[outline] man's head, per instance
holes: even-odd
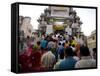
[[[58,44],[61,45],[61,43]]]
[[[81,46],[80,49],[80,55],[83,56],[89,56],[90,55],[89,48],[85,46]]]
[[[63,43],[62,45],[64,48],[65,43]]]
[[[73,56],[73,51],[71,47],[69,47],[65,49],[65,57],[72,56]]]
[[[37,45],[40,45],[40,41],[37,41]]]

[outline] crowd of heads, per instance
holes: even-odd
[[[86,47],[83,43],[82,45],[81,42],[77,41],[77,37],[68,35],[67,33],[62,34],[58,33],[54,34],[47,35],[43,34],[40,38],[41,39],[37,41],[37,39],[36,38],[32,39],[27,38],[27,42],[24,42],[23,47],[25,46],[24,43],[25,45],[26,43],[27,47],[25,47],[24,52],[20,51],[23,52],[19,54],[19,66],[21,70],[21,72],[28,72],[33,71],[31,72],[37,71],[35,72],[40,71],[44,71],[61,70],[75,69],[80,68],[92,68],[96,67],[96,55],[97,55],[96,53],[97,49],[95,48],[91,51],[93,51],[93,53],[91,57],[90,50],[87,46]],[[22,48],[21,50],[23,50]]]

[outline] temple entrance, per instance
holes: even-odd
[[[55,30],[54,33],[58,33],[63,34],[65,33],[65,30]]]

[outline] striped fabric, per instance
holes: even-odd
[[[49,52],[44,53],[41,59],[41,63],[46,67],[48,68],[53,66],[53,65],[55,61],[55,56],[54,55],[51,51],[47,51]]]

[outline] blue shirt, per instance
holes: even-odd
[[[59,47],[58,45],[57,52],[58,54],[62,54],[60,53],[64,52],[64,48],[61,44]]]
[[[45,40],[41,40],[41,47],[45,49],[47,45],[47,41]]]
[[[63,59],[59,66],[59,69],[64,70],[74,69],[74,68],[76,61],[73,57],[66,57],[68,58]]]

